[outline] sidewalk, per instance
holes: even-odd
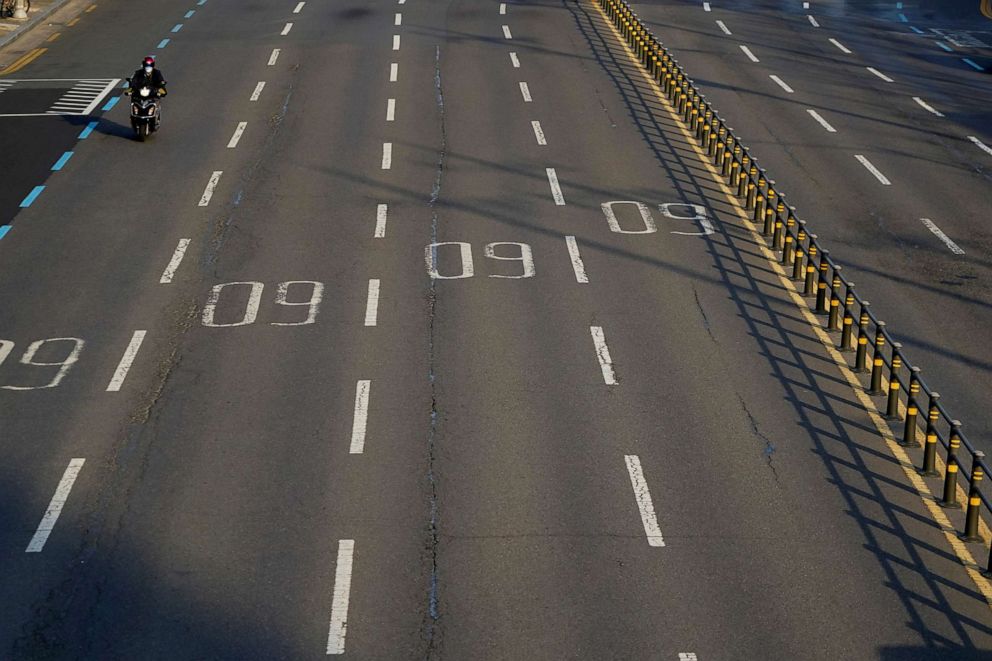
[[[66,4],[69,0],[32,0],[28,18],[24,20],[16,20],[9,18],[0,18],[0,49],[12,42],[43,21],[59,8]]]

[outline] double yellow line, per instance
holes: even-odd
[[[6,68],[0,73],[0,75],[5,75],[16,72],[32,62],[46,52],[48,48],[40,47],[29,51]]]

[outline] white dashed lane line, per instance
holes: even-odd
[[[783,89],[786,93],[794,93],[794,90],[778,76],[773,74],[768,76],[772,80]]]
[[[704,11],[709,12],[711,11],[711,7],[709,2],[704,2],[702,3],[703,9]]]
[[[250,97],[250,101],[253,102],[258,101],[266,83],[263,81],[257,82],[257,84],[253,92]]]
[[[988,154],[992,156],[992,148],[982,142],[981,140],[974,136],[968,136],[968,140],[972,142],[982,150]]]
[[[850,54],[853,52],[845,46],[835,38],[830,38],[829,41],[842,52],[846,54]]]
[[[390,63],[390,71],[389,82],[397,82],[398,78],[398,63]]]
[[[199,201],[198,206],[204,207],[209,205],[211,199],[222,175],[224,171],[214,171],[210,177],[203,193]]]
[[[281,49],[275,48],[272,52],[268,61],[268,66],[274,66],[277,61],[281,51]]]
[[[291,22],[287,22],[284,27],[280,34],[281,36],[285,36],[289,34],[293,27],[293,23]]]
[[[394,25],[397,26],[401,26],[402,24],[402,14],[400,13],[396,13],[394,17]]]
[[[519,85],[520,89],[524,102],[532,102],[532,98],[530,93],[528,84],[525,82],[520,82]]]
[[[827,131],[831,133],[836,133],[836,129],[831,125],[816,111],[812,109],[808,109],[807,111],[810,116],[816,121]]]
[[[575,236],[570,235],[566,237],[566,243],[576,281],[581,284],[585,284],[589,282],[587,274],[585,269],[583,260],[581,258],[579,250]]]
[[[380,296],[380,279],[370,279],[368,283],[367,302],[365,314],[365,319],[364,326],[371,327],[377,326],[379,298]]]
[[[752,62],[756,63],[761,62],[746,45],[741,45],[739,46],[742,51]]]
[[[605,340],[605,336],[602,327],[596,326],[591,326],[590,330],[594,345],[595,350],[604,381],[608,385],[616,385],[617,382],[609,350]]]
[[[883,185],[891,185],[891,182],[863,155],[858,154],[854,157]]]
[[[381,165],[381,169],[386,170],[391,169],[392,151],[392,143],[388,142],[383,144],[382,157]]]
[[[296,6],[293,11],[294,14],[299,14],[303,8],[306,4],[306,2],[299,2]]]
[[[520,62],[518,57],[515,52],[510,52],[509,55],[511,63],[514,68],[520,68]]]
[[[395,109],[396,101],[393,97],[387,100],[386,121],[390,122],[394,121],[395,115]]]
[[[39,525],[24,552],[35,553],[42,551],[58,519],[81,469],[85,462],[84,458],[75,458],[70,461],[61,478],[54,494]]]
[[[349,454],[363,454],[366,437],[371,382],[368,380],[359,380],[356,386],[356,396],[354,409],[352,435]]]
[[[539,121],[532,121],[531,123],[536,140],[538,145],[544,146],[547,145],[546,139],[543,130]]]
[[[654,507],[638,456],[634,455],[625,455],[625,461],[633,491],[649,546],[656,547],[664,547],[665,543],[658,523]]]
[[[347,625],[348,608],[352,575],[354,548],[354,540],[339,540],[338,550],[332,601],[332,609],[326,651],[327,655],[337,655],[344,654]]]
[[[921,222],[956,255],[963,255],[966,253],[953,241],[931,220],[927,218],[921,218]]]
[[[396,51],[400,50],[400,35],[393,35],[392,42],[392,51]]]
[[[726,25],[723,20],[716,20],[715,22],[724,34],[728,35],[732,35],[732,33]]]
[[[953,48],[952,48],[946,44],[940,41],[936,41],[937,46],[947,52],[953,52]]]
[[[968,58],[962,58],[962,61],[969,66],[978,71],[985,71],[985,68],[972,60]]]
[[[807,18],[811,25],[815,28],[819,28],[820,26],[816,19],[811,15],[808,15]]]
[[[228,149],[232,149],[236,148],[247,126],[247,122],[239,122],[227,146]]]
[[[374,238],[385,238],[388,213],[388,204],[377,204],[376,223],[374,233]]]
[[[168,264],[160,277],[160,284],[168,284],[172,282],[175,274],[183,259],[186,251],[191,241],[188,237],[179,240],[176,248]]]
[[[505,15],[506,13],[506,3],[500,3],[499,6],[499,14],[501,15]]]
[[[546,168],[546,172],[554,201],[557,206],[562,206],[566,204],[561,190],[555,168]]]
[[[107,392],[116,392],[120,390],[130,370],[144,340],[146,334],[146,330],[135,330],[131,339],[115,371],[113,376],[106,389]]]
[[[512,35],[510,29],[508,25],[502,25],[502,29],[504,37],[506,40],[512,39]]]
[[[887,76],[876,69],[872,67],[866,67],[867,70],[885,82],[890,83],[894,80]]]
[[[938,117],[944,117],[944,114],[938,111],[919,97],[913,97],[913,100],[924,109]]]

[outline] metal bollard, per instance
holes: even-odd
[[[893,345],[889,379],[889,385],[885,418],[891,420],[898,420],[898,414],[899,392],[901,388],[901,382],[899,376],[899,371],[902,366],[901,350],[902,346],[899,342],[894,342]]]
[[[829,251],[825,249],[820,251],[819,272],[817,286],[817,294],[815,311],[819,314],[828,314],[826,292],[827,294],[829,265],[828,260]]]
[[[981,503],[979,484],[983,478],[984,472],[981,463],[984,457],[984,453],[976,450],[973,454],[973,461],[969,484],[968,503],[966,513],[966,520],[964,533],[960,536],[962,540],[968,542],[982,542],[979,532],[979,515]]]
[[[840,347],[840,351],[845,352],[854,352],[853,332],[854,318],[851,312],[855,302],[854,288],[855,286],[853,282],[848,282],[847,285],[844,304],[842,336]]]
[[[917,436],[917,420],[919,411],[917,402],[920,390],[919,371],[920,373],[920,367],[912,367],[908,392],[907,406],[907,410],[903,433],[903,437],[900,443],[903,447],[918,447]]]
[[[828,323],[828,331],[840,331],[840,296],[839,294],[841,282],[840,272],[842,268],[841,266],[836,266],[832,277],[831,286]]]
[[[924,455],[922,467],[919,471],[921,475],[929,477],[936,477],[940,475],[936,468],[936,454],[938,438],[936,429],[936,425],[940,416],[940,412],[938,407],[939,393],[931,391],[927,419],[925,437]]]
[[[864,373],[868,371],[867,364],[867,351],[870,317],[868,310],[871,304],[867,301],[862,301],[858,325],[859,325],[855,366],[855,372]]]
[[[804,271],[804,251],[803,247],[806,240],[806,236],[805,221],[799,220],[798,225],[799,227],[794,248],[793,268],[792,279],[796,281],[802,280]]]
[[[874,346],[873,357],[873,362],[871,371],[870,386],[868,393],[872,395],[879,395],[886,394],[882,391],[881,382],[882,370],[884,366],[884,361],[882,353],[885,342],[884,332],[885,322],[879,321],[877,324]]]
[[[957,457],[957,452],[960,446],[960,421],[954,420],[951,424],[948,453],[946,464],[945,475],[942,500],[938,502],[941,507],[950,508],[958,508],[957,495],[956,489],[957,483],[957,475],[959,468]]]
[[[815,262],[818,250],[815,241],[818,235],[812,234],[810,238],[809,246],[807,251],[808,257],[806,268],[804,288],[803,295],[808,297],[815,296],[815,279],[816,269]]]

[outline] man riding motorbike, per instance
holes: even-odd
[[[132,76],[129,80],[129,84],[123,93],[133,96],[143,87],[149,87],[159,97],[164,97],[167,93],[166,87],[167,83],[162,73],[155,65],[154,57],[148,56],[142,60],[142,65]]]

